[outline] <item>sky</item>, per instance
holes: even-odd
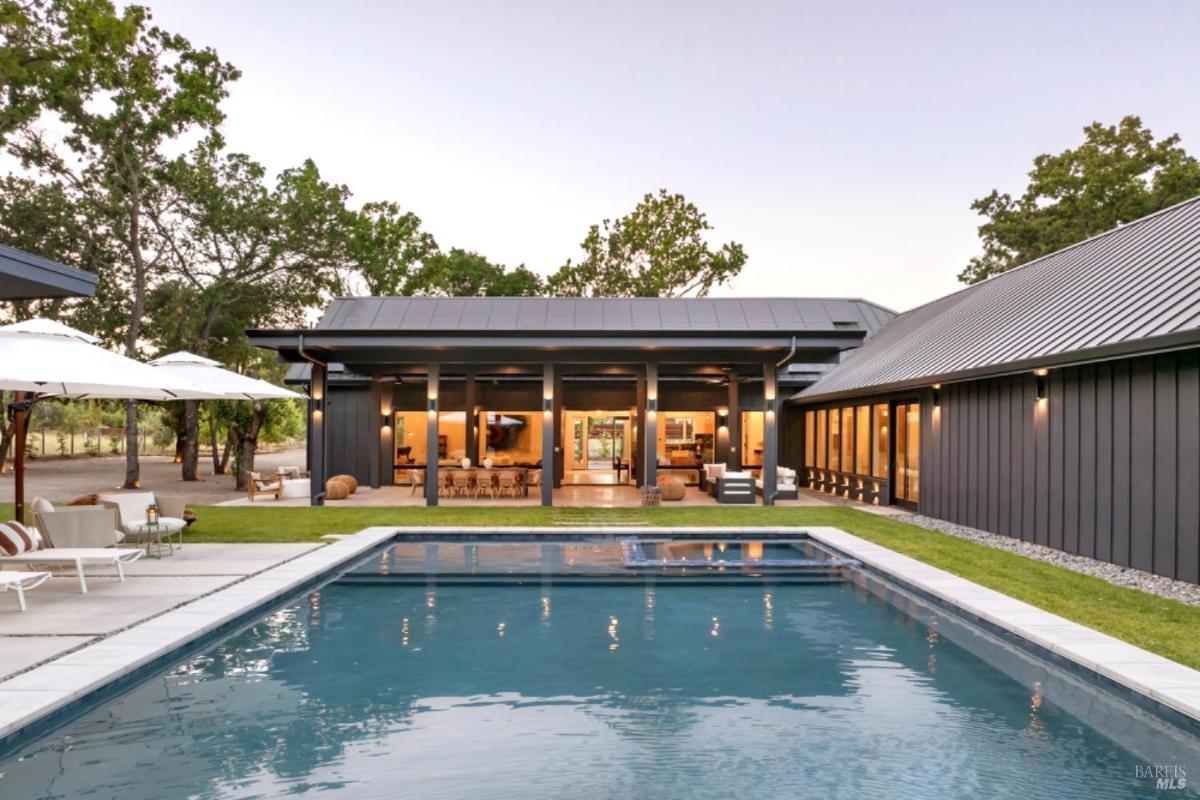
[[[750,259],[740,276],[714,296],[859,296],[902,311],[958,288],[956,275],[979,247],[971,201],[995,188],[1020,194],[1034,155],[1078,145],[1084,125],[1137,113],[1158,136],[1179,132],[1188,151],[1200,155],[1200,2],[827,2],[469,2],[305,2],[301,0],[145,0],[158,24],[215,50],[244,71],[227,101],[226,142],[277,172],[312,157],[326,178],[350,186],[356,202],[391,200],[418,214],[442,246],[476,250],[493,261],[548,273],[578,255],[589,225],[628,213],[645,193],[663,188],[682,193],[708,215],[714,244],[732,240],[744,244]]]

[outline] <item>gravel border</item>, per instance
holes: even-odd
[[[888,517],[896,520],[1020,555],[1054,564],[1076,572],[1102,579],[1114,585],[1138,590],[1195,606],[1200,606],[1200,585],[1161,576],[1080,555],[1072,554],[1041,545],[913,513],[904,513]]]

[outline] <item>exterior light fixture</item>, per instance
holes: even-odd
[[[1041,401],[1046,400],[1048,395],[1048,370],[1044,369],[1035,370],[1036,384],[1036,400]]]
[[[438,399],[435,397],[428,397],[428,411],[431,413],[436,413],[438,409]]]
[[[649,398],[647,401],[647,411],[650,413],[656,413],[657,409],[657,398]]]
[[[553,399],[550,397],[543,397],[543,411],[547,413],[552,413],[553,409]]]
[[[940,408],[941,403],[940,400],[940,394],[941,384],[934,384],[932,387],[932,404],[934,408]]]

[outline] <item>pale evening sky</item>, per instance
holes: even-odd
[[[970,201],[995,187],[1019,193],[1034,154],[1077,145],[1084,124],[1136,112],[1159,136],[1178,131],[1189,151],[1200,154],[1200,47],[1200,2],[951,2],[739,3],[687,2],[300,2],[277,0],[147,0],[159,24],[215,49],[245,72],[228,101],[227,140],[276,172],[311,156],[328,179],[348,184],[358,202],[388,198],[419,214],[441,245],[469,248],[510,266],[522,263],[545,274],[574,256],[589,224],[630,211],[642,194],[663,187],[683,193],[709,215],[716,243],[734,239],[746,246],[750,261],[735,282],[714,294],[744,296],[861,296],[901,310],[957,288],[956,274],[978,247]]]

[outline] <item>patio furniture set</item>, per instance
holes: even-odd
[[[444,497],[468,497],[474,499],[484,495],[491,498],[510,497],[515,498],[528,496],[531,489],[541,486],[541,470],[525,468],[462,468],[452,467],[439,470],[438,495]],[[412,471],[411,493],[415,495],[424,487],[425,481],[424,471]]]
[[[5,570],[9,566],[37,566],[73,568],[82,594],[88,593],[84,567],[108,566],[115,567],[119,581],[124,581],[124,566],[144,556],[158,558],[173,554],[183,543],[183,531],[190,522],[184,500],[177,498],[157,498],[151,491],[97,495],[95,504],[57,508],[43,498],[36,498],[31,505],[34,523],[31,527],[15,520],[0,524],[0,591],[16,591],[20,611],[27,610],[25,592],[46,582],[53,574],[48,571]],[[115,547],[126,543],[137,543],[139,547]]]
[[[272,475],[267,475],[257,472],[250,472],[247,489],[249,502],[254,502],[258,496],[270,496],[276,500],[292,498],[307,498],[310,494],[310,472],[297,466],[282,466]]]

